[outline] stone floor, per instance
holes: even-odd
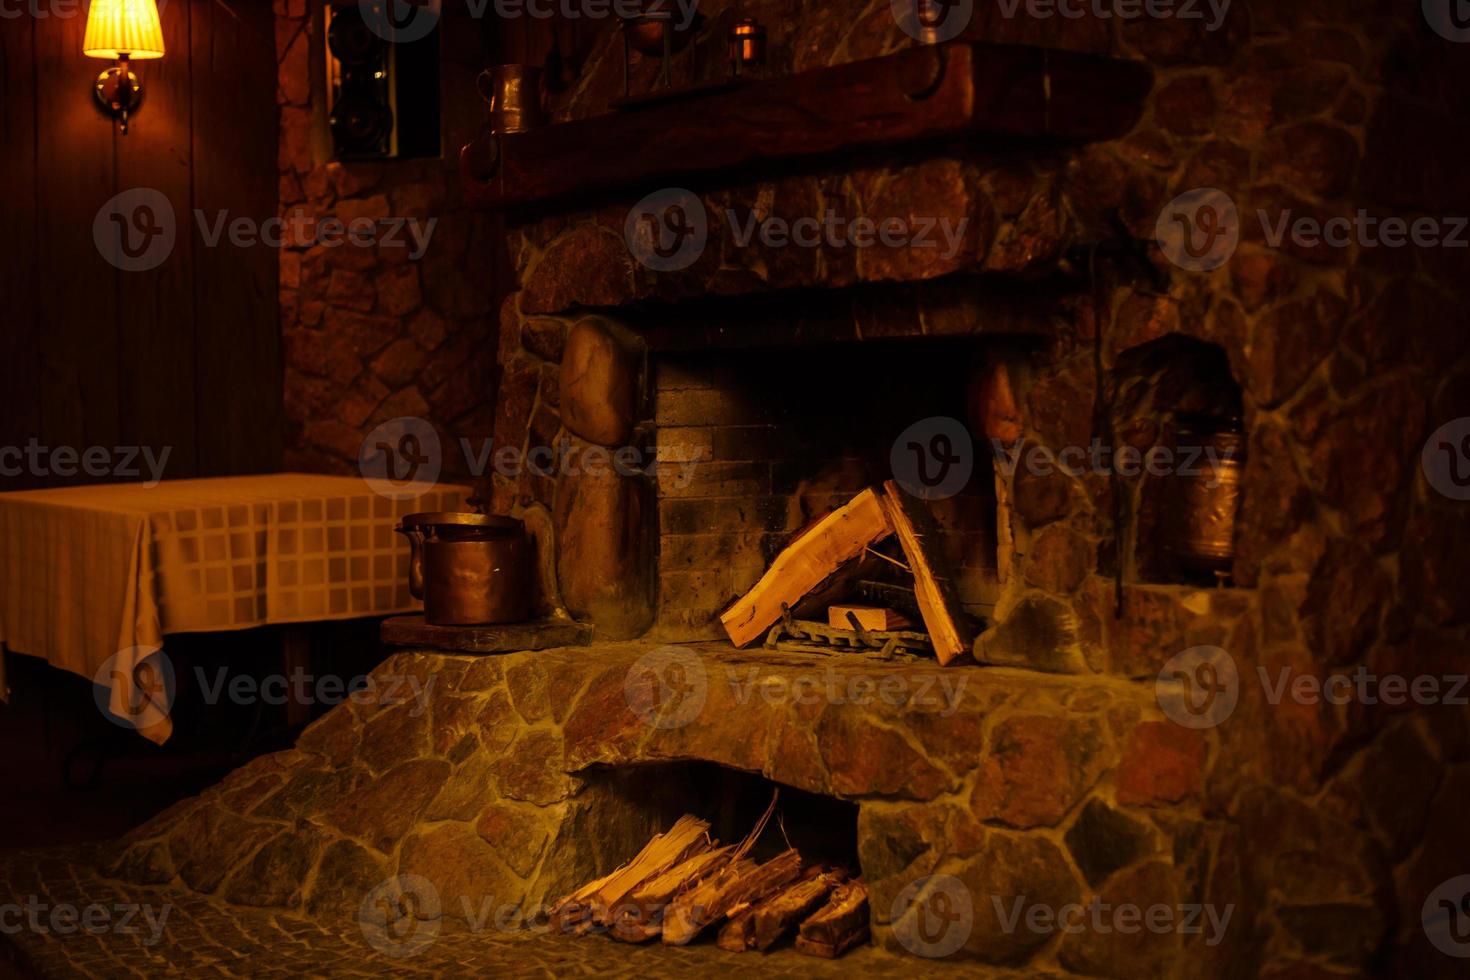
[[[501,931],[490,925],[475,930],[465,921],[447,918],[440,925],[421,924],[420,931],[393,944],[366,934],[358,921],[319,922],[280,912],[233,906],[172,885],[139,886],[108,879],[95,870],[108,848],[98,844],[0,855],[0,977],[8,976],[6,962],[26,977],[153,977],[169,975],[248,977],[354,977],[383,975],[453,977],[655,977],[721,976],[739,970],[745,977],[912,976],[920,972],[959,976],[997,977],[1020,976],[1007,971],[921,961],[869,947],[853,951],[839,961],[820,960],[785,949],[764,955],[727,953],[707,942],[684,948],[624,945],[599,937],[574,939],[530,931]],[[81,923],[70,925],[63,908],[77,908]]]

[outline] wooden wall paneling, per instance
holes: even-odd
[[[37,206],[36,292],[38,345],[41,356],[41,441],[53,446],[116,446],[120,435],[117,357],[117,270],[105,260],[92,238],[97,210],[115,194],[113,125],[98,112],[90,93],[91,82],[106,63],[82,55],[85,17],[35,19]],[[88,482],[87,477],[70,480],[40,479],[39,483]]]
[[[461,146],[475,137],[486,122],[487,108],[476,87],[477,77],[487,67],[481,25],[472,18],[468,9],[445,5],[442,9],[439,43],[441,64],[440,75],[441,156],[446,162],[447,179],[453,180],[453,172],[457,169],[458,151]],[[485,20],[495,19],[488,8]]]
[[[0,261],[0,382],[6,411],[0,413],[0,447],[22,447],[31,434],[40,432],[40,354],[36,341],[36,247],[38,208],[36,199],[34,19],[28,18],[0,30],[0,147],[0,186],[7,188],[7,199],[0,213],[0,240],[5,243],[4,261]],[[29,476],[0,474],[0,490],[21,488],[32,484]],[[16,461],[5,457],[0,464],[10,468]]]
[[[275,471],[281,469],[283,372],[278,304],[278,249],[264,242],[240,248],[223,238],[215,247],[207,247],[196,227],[193,232],[194,293],[200,474],[204,476]],[[193,150],[193,193],[195,205],[212,218],[220,209],[260,224],[277,214],[277,165],[278,121],[273,13],[270,3],[192,4]]]
[[[127,136],[116,139],[118,191],[147,187],[162,194],[172,208],[174,239],[171,254],[154,269],[118,272],[117,367],[123,440],[160,452],[169,449],[164,477],[177,480],[198,475],[198,459],[195,408],[195,314],[193,293],[195,266],[191,242],[199,234],[192,215],[191,168],[195,154],[191,139],[192,94],[190,12],[206,9],[214,4],[171,3],[160,7],[166,52],[163,58],[136,63],[145,88],[145,102]]]

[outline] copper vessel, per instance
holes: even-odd
[[[1222,576],[1230,572],[1236,555],[1235,531],[1240,505],[1245,454],[1244,437],[1236,420],[1197,417],[1181,418],[1177,438],[1182,463],[1195,448],[1200,452],[1190,469],[1175,474],[1169,519],[1169,549],[1179,566],[1190,571]]]
[[[395,530],[410,539],[410,592],[424,602],[425,620],[432,625],[475,625],[520,622],[531,617],[532,544],[521,521],[501,516],[467,513],[424,513],[405,516]]]
[[[699,19],[697,12],[691,22],[680,24],[677,19],[681,16],[680,7],[671,0],[644,0],[636,6],[636,12],[625,19],[623,26],[627,43],[635,50],[646,56],[666,58],[683,50],[692,38]]]
[[[746,18],[737,22],[731,30],[728,39],[728,51],[732,74],[739,75],[743,69],[765,65],[767,59],[768,37],[766,28],[753,18]]]
[[[620,11],[624,49],[624,98],[631,97],[631,53],[636,50],[645,57],[661,59],[659,85],[668,89],[672,84],[672,59],[688,45],[698,31],[703,19],[696,9],[691,9],[692,17],[674,0],[635,0],[628,8]]]
[[[477,79],[477,88],[489,106],[488,130],[495,133],[512,133],[523,132],[545,124],[546,116],[542,103],[541,81],[543,72],[540,67],[522,64],[507,64],[494,66],[482,72]]]

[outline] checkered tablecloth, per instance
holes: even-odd
[[[423,511],[463,510],[469,488],[447,485],[412,487],[392,498],[378,494],[360,478],[291,474],[91,486],[0,494],[0,644],[109,685],[111,711],[135,717],[142,733],[161,743],[171,732],[166,710],[140,713],[137,684],[152,676],[146,662],[162,647],[164,634],[242,629],[262,625],[386,615],[419,609],[407,588],[408,544],[393,528],[401,515]]]

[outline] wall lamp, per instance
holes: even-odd
[[[122,135],[127,135],[130,116],[138,111],[143,95],[142,83],[129,69],[129,61],[162,58],[165,50],[159,14],[155,0],[93,0],[88,15],[83,46],[85,56],[113,60],[117,63],[100,74],[94,84],[94,94],[104,112],[118,121]]]

